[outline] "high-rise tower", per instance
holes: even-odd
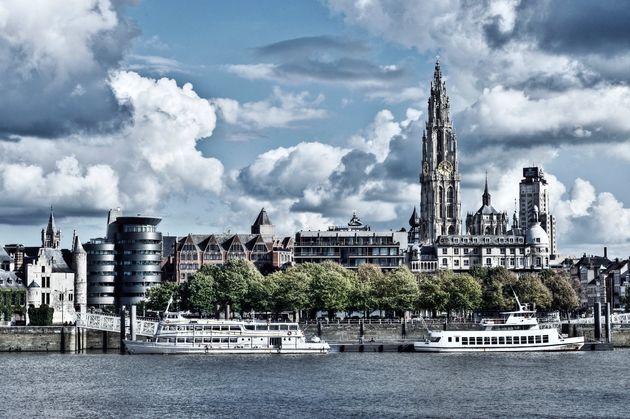
[[[519,196],[520,200],[519,217],[519,223],[521,228],[525,231],[538,221],[549,237],[550,243],[550,258],[555,259],[557,253],[556,234],[556,223],[555,218],[550,212],[548,185],[547,181],[544,176],[543,168],[535,167],[527,167],[523,169],[523,178],[519,185]]]
[[[460,176],[458,171],[457,148],[457,143],[450,117],[450,105],[442,75],[439,61],[436,61],[433,80],[431,84],[431,92],[428,102],[428,118],[422,140],[422,158],[420,178],[421,190],[420,213],[420,241],[433,243],[441,235],[451,235],[460,233],[460,211],[461,207],[460,198]]]

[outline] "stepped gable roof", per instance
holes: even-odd
[[[259,213],[256,219],[253,224],[254,226],[261,225],[272,225],[272,224],[265,209],[264,210],[264,206]]]
[[[222,246],[225,250],[229,252],[232,246],[235,245],[240,245],[243,251],[246,250],[244,245],[243,247],[243,243],[237,234],[233,234],[228,237],[227,236],[223,242],[222,241]]]
[[[48,248],[40,248],[39,257],[44,257],[52,261],[52,269],[53,273],[73,273],[69,266],[71,258],[71,252],[67,250]]]

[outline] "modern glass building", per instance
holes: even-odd
[[[122,216],[120,209],[109,210],[108,218],[107,237],[102,239],[94,239],[84,245],[87,254],[88,278],[87,303],[89,307],[102,307],[108,305],[113,305],[117,308],[139,303],[144,300],[148,289],[161,283],[162,234],[156,229],[162,218],[147,216]]]

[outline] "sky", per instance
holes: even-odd
[[[261,207],[266,208],[280,235],[346,224],[354,210],[373,229],[405,229],[414,206],[419,205],[420,142],[426,115],[429,86],[437,56],[445,76],[459,149],[463,217],[479,208],[487,171],[493,207],[513,213],[523,166],[541,165],[550,184],[552,213],[556,216],[559,252],[564,255],[601,254],[605,245],[613,257],[630,257],[630,45],[630,9],[625,1],[540,0],[491,2],[350,0],[332,1],[208,1],[4,0],[0,6],[0,243],[37,244],[52,205],[66,247],[75,229],[82,240],[104,236],[107,209],[120,206],[127,215],[141,214],[162,216],[161,232],[172,235],[248,232]]]

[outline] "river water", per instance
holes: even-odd
[[[500,354],[336,353],[317,356],[140,356],[96,353],[70,355],[54,354],[0,354],[2,381],[0,411],[2,417],[281,417],[343,418],[348,417],[388,418],[413,417],[630,417],[630,351],[619,350],[612,352],[533,353]]]

